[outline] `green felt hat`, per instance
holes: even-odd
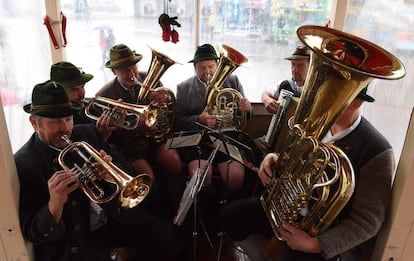
[[[56,82],[49,80],[45,82],[35,85],[32,94],[32,103],[28,104],[23,107],[24,111],[28,113],[45,117],[54,118],[60,118],[75,114],[75,113],[79,112],[82,108],[72,104],[63,86]]]
[[[110,50],[110,60],[106,62],[105,67],[110,68],[122,68],[130,66],[135,64],[141,60],[143,56],[141,54],[137,54],[136,52],[131,50],[129,47],[124,44],[120,44],[113,46]]]
[[[67,62],[59,62],[52,65],[50,73],[51,80],[57,82],[65,88],[69,88],[81,85],[89,81],[93,78],[93,75],[91,74],[84,73],[82,70],[71,63]]]
[[[217,54],[215,48],[210,44],[204,44],[202,45],[197,47],[194,57],[189,63],[193,63],[206,60],[217,60],[221,57],[217,56]]]

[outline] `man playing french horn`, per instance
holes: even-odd
[[[67,142],[66,137],[74,142],[80,142],[88,144],[96,150],[103,161],[109,164],[113,160],[119,167],[131,174],[134,173],[131,164],[105,144],[100,137],[98,130],[93,124],[73,124],[73,115],[82,109],[72,104],[63,87],[58,83],[49,81],[35,85],[32,95],[32,103],[25,105],[23,110],[30,114],[30,120],[35,132],[27,142],[18,150],[14,156],[20,183],[19,214],[21,229],[25,239],[33,243],[35,260],[50,261],[77,260],[112,260],[110,255],[114,247],[126,247],[126,253],[131,255],[132,260],[167,260],[168,251],[172,238],[172,231],[170,225],[151,214],[145,208],[152,204],[151,196],[142,201],[142,205],[131,208],[122,207],[118,195],[106,203],[100,203],[89,198],[83,186],[87,182],[86,173],[75,175],[73,170],[62,169],[59,159],[62,151],[66,150]],[[100,177],[89,177],[94,178],[107,177],[108,169],[97,168]]]
[[[200,131],[204,129],[195,123],[200,123],[213,129],[217,129],[218,116],[211,113],[211,106],[207,104],[208,87],[207,86],[213,76],[218,68],[218,61],[220,58],[212,45],[208,44],[198,46],[193,59],[189,62],[194,64],[195,75],[177,85],[177,115],[176,119],[175,130],[180,131]],[[230,162],[228,156],[220,152],[216,156],[214,161],[223,180],[226,187],[234,194],[242,187],[244,176],[244,166],[236,161]],[[197,168],[202,168],[213,149],[206,146],[201,146],[200,150],[192,147],[182,149],[182,154],[183,160],[187,162],[188,173],[192,175]],[[242,97],[238,102],[237,106],[242,113],[246,113],[250,112],[252,108],[250,102],[244,97],[243,88],[239,80],[236,75],[228,75],[223,84],[223,88],[230,88],[240,93]],[[211,184],[212,168],[210,168],[207,173],[204,183],[206,188]]]

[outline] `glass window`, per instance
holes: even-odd
[[[372,42],[382,47],[390,52],[403,62],[407,70],[407,74],[403,79],[393,81],[376,79],[371,83],[369,88],[370,94],[375,97],[376,102],[365,105],[363,114],[382,132],[390,142],[394,148],[397,162],[398,162],[405,138],[407,128],[414,103],[414,91],[412,84],[414,77],[411,72],[414,65],[414,26],[414,18],[412,15],[414,12],[414,3],[410,1],[396,0],[390,5],[388,0],[373,1],[357,0],[350,0],[348,4],[344,31],[356,35]]]
[[[139,71],[147,71],[151,61],[151,48],[172,58],[177,64],[173,65],[162,75],[161,80],[165,86],[175,90],[177,83],[193,74],[192,67],[186,64],[190,59],[194,49],[193,18],[192,14],[194,6],[192,1],[136,1],[132,0],[118,1],[90,0],[61,0],[62,11],[67,17],[68,22],[67,29],[68,40],[67,53],[67,60],[82,68],[85,72],[93,74],[95,78],[86,84],[86,97],[92,97],[108,81],[115,77],[110,69],[104,67],[105,63],[109,58],[109,48],[115,44],[123,43],[144,56],[138,64]],[[170,17],[176,16],[181,27],[173,26],[179,35],[179,42],[175,44],[170,41],[166,42],[162,41],[162,30],[158,22],[159,16],[166,11]]]
[[[1,63],[0,72],[0,92],[10,139],[13,151],[16,151],[27,139],[33,130],[28,120],[28,114],[23,111],[22,106],[31,100],[31,91],[35,84],[42,82],[48,79],[49,75],[49,68],[51,59],[49,43],[47,32],[43,22],[43,18],[45,11],[44,1],[22,1],[0,0],[0,59]]]
[[[265,0],[229,0],[225,1],[201,1],[201,42],[224,43],[236,49],[245,55],[250,60],[247,64],[236,69],[234,73],[238,75],[244,87],[245,94],[251,102],[260,102],[260,96],[262,91],[291,76],[290,67],[290,62],[283,59],[292,53],[298,43],[296,32],[297,27],[305,24],[324,25],[328,20],[331,2],[330,0],[285,1]]]

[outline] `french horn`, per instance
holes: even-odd
[[[329,227],[352,196],[355,184],[355,179],[352,164],[342,150],[331,144],[321,143],[322,139],[340,115],[359,93],[364,88],[375,78],[390,80],[402,78],[405,74],[405,69],[402,63],[394,56],[380,47],[368,41],[344,32],[329,28],[317,26],[303,26],[297,29],[298,38],[312,50],[310,64],[307,77],[299,103],[294,115],[289,121],[291,129],[286,142],[281,150],[273,178],[260,197],[261,203],[273,229],[275,236],[281,240],[280,231],[282,223],[289,223],[305,231],[312,236],[322,233]]]
[[[146,174],[141,174],[135,177],[131,177],[111,162],[106,162],[96,150],[89,144],[85,142],[71,142],[65,134],[62,138],[69,144],[60,152],[58,159],[58,164],[65,170],[70,171],[76,175],[81,188],[88,197],[94,202],[100,204],[108,202],[118,196],[122,207],[125,208],[132,208],[138,205],[143,201],[150,191],[152,184],[152,177]],[[104,171],[107,175],[100,175],[100,171]]]
[[[224,83],[234,70],[242,64],[247,62],[249,60],[245,56],[235,49],[227,45],[223,44],[218,47],[220,54],[220,58],[215,72],[211,78],[207,83],[207,105],[210,109],[209,113],[216,116],[216,129],[230,128],[243,129],[247,121],[247,112],[241,112],[239,109],[239,102],[243,97],[240,92],[232,88],[223,88]]]

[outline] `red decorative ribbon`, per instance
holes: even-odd
[[[43,20],[46,27],[48,31],[50,37],[55,49],[57,49],[60,47],[58,43],[57,39],[55,35],[52,27],[52,23],[50,19],[46,14]],[[62,35],[63,40],[63,44],[62,47],[65,47],[67,43],[66,34],[66,17],[62,12],[60,13],[61,27],[58,29],[62,30],[60,32]]]
[[[58,49],[59,47],[58,43],[53,31],[51,23],[48,16],[46,15],[43,20],[44,20],[44,24],[45,24],[47,29],[49,33],[49,35],[53,43],[55,49]]]
[[[61,21],[62,25],[61,27],[63,40],[63,47],[65,47],[67,43],[66,34],[66,17],[63,13],[63,12],[60,13],[61,17]]]

